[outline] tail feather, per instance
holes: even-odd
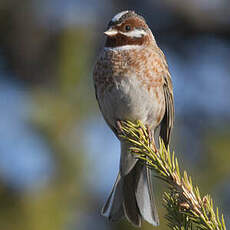
[[[141,162],[137,161],[136,165],[132,169],[127,175],[123,176],[119,173],[111,193],[105,205],[102,210],[102,215],[103,215],[114,221],[119,220],[125,216],[135,227],[140,227],[142,218],[150,223],[155,226],[159,224],[159,221],[155,205],[155,203],[150,169],[145,167]]]
[[[141,171],[136,191],[136,196],[137,202],[141,215],[146,221],[155,226],[159,225],[159,219],[158,214],[156,209],[154,193],[153,188],[152,176],[151,171],[148,167],[143,167]]]
[[[133,169],[136,164],[136,163],[138,160],[137,158],[133,157],[133,154],[128,150],[131,146],[131,144],[125,142],[121,142],[121,148],[120,165],[120,173],[122,177],[123,177],[129,173]]]
[[[123,180],[121,180],[120,172],[117,177],[116,181],[108,198],[103,208],[102,209],[101,214],[106,217],[110,219],[108,220],[115,221],[122,219],[124,217],[123,204],[122,204],[124,199],[123,196]]]
[[[141,217],[140,212],[138,207],[137,202],[135,191],[136,186],[137,188],[138,177],[137,179],[139,172],[138,174],[138,169],[137,164],[130,172],[127,176],[124,177],[124,181],[123,190],[124,197],[123,206],[126,218],[134,225],[137,227],[140,227],[141,225]]]

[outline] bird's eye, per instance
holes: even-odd
[[[126,25],[125,28],[126,31],[130,31],[131,30],[131,26],[130,25]]]

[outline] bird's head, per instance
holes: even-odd
[[[114,16],[110,22],[109,22],[107,30],[104,32],[107,37],[105,47],[111,48],[120,47],[135,46],[139,46],[148,45],[152,40],[153,42],[154,38],[151,31],[148,26],[144,18],[133,11],[122,11]]]

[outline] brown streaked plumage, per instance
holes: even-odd
[[[160,126],[160,135],[165,143],[165,146],[169,144],[174,118],[173,92],[171,78],[168,69],[167,63],[164,55],[157,45],[151,31],[143,18],[132,11],[124,11],[116,14],[109,24],[108,29],[105,33],[107,36],[104,49],[98,58],[93,73],[97,100],[101,111],[105,120],[114,133],[118,136],[119,130],[118,121],[123,120],[129,120],[133,121],[140,120],[149,128],[154,136],[156,128]],[[125,216],[133,225],[141,227],[142,218],[154,225],[158,225],[159,221],[155,205],[151,173],[150,169],[145,167],[128,151],[129,145],[121,140],[121,149],[120,170],[118,176],[111,193],[101,213],[106,216],[111,220],[119,220]]]

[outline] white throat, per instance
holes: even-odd
[[[115,51],[127,50],[136,49],[140,49],[144,47],[141,45],[122,45],[124,46],[112,47],[104,47],[104,50],[108,51],[106,50]]]

